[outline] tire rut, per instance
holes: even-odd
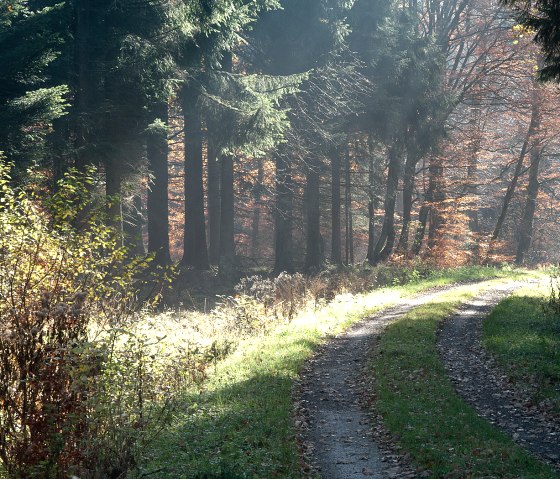
[[[348,479],[361,478],[384,479],[417,477],[415,471],[386,447],[377,443],[374,437],[375,419],[363,406],[363,398],[371,397],[372,391],[366,391],[363,372],[369,351],[375,339],[388,324],[416,308],[433,300],[458,285],[452,285],[402,300],[400,304],[386,309],[357,323],[343,334],[330,340],[308,363],[302,374],[302,378],[295,395],[298,408],[298,426],[304,430],[303,441],[307,458],[314,470],[324,479]]]
[[[503,372],[497,366],[494,360],[482,345],[482,321],[500,301],[527,283],[516,282],[490,289],[462,305],[456,314],[446,320],[440,332],[438,345],[440,354],[450,378],[459,394],[477,410],[478,414],[503,431],[510,435],[514,441],[544,461],[556,467],[560,467],[560,424],[536,411],[525,406]]]

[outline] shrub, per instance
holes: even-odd
[[[45,202],[31,189],[14,188],[10,183],[9,166],[0,163],[0,460],[8,476],[15,478],[67,478],[71,473],[81,477],[120,477],[134,462],[134,450],[147,436],[152,419],[162,417],[162,410],[155,411],[155,403],[166,395],[161,386],[162,371],[155,371],[149,347],[141,338],[122,340],[137,317],[135,298],[135,275],[148,264],[144,259],[127,259],[126,249],[120,247],[114,232],[106,223],[103,206],[96,207],[91,199],[92,176],[70,171],[60,184],[58,192]]]

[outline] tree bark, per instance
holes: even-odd
[[[412,253],[417,256],[420,252],[422,248],[428,224],[428,219],[431,218],[430,233],[434,238],[437,228],[436,223],[438,220],[437,216],[434,212],[432,206],[434,201],[443,200],[443,194],[441,191],[441,181],[443,173],[443,169],[438,159],[432,156],[429,163],[428,171],[429,179],[428,188],[425,195],[424,201],[419,213],[419,224],[415,234],[414,243],[412,249]]]
[[[373,260],[371,264],[375,265],[389,258],[392,253],[396,236],[394,221],[395,209],[400,171],[400,158],[396,147],[389,148],[389,162],[387,184],[384,206],[384,217],[382,229],[374,250]]]
[[[333,149],[331,160],[331,180],[332,178],[331,190],[331,262],[336,265],[342,265],[341,238],[341,166],[339,152],[334,150]]]
[[[275,158],[276,168],[276,203],[275,226],[275,264],[274,269],[275,273],[288,272],[293,272],[293,188],[292,171],[290,161],[286,159],[282,153],[278,153]]]
[[[124,244],[123,237],[123,232],[122,197],[121,186],[123,177],[122,164],[121,159],[111,155],[106,159],[105,164],[106,193],[107,201],[107,211],[109,219],[109,224],[114,227],[118,239],[118,243],[122,246]]]
[[[526,202],[522,219],[519,228],[519,237],[516,255],[516,265],[524,264],[533,240],[533,225],[534,217],[537,205],[537,199],[540,187],[539,176],[539,170],[542,153],[542,145],[539,136],[534,138],[530,153],[531,163],[529,169],[529,181],[527,187]],[[535,84],[533,94],[533,108],[535,119],[535,125],[534,134],[538,135],[541,122],[541,89],[540,85]]]
[[[148,188],[147,203],[148,231],[148,252],[156,254],[154,260],[156,264],[163,265],[170,263],[169,217],[168,191],[169,187],[168,158],[169,150],[166,130],[149,133],[147,140],[147,152],[148,166],[152,176],[150,187]],[[167,125],[168,121],[168,106],[166,101],[153,106],[151,121],[159,119]]]
[[[354,263],[354,251],[353,224],[352,201],[351,169],[351,163],[349,147],[347,145],[347,149],[345,157],[345,219],[346,227],[345,256],[346,264],[350,265]]]
[[[263,161],[260,157],[257,161],[257,183],[254,188],[254,202],[255,202],[252,221],[252,230],[251,253],[253,259],[258,262],[260,251],[260,232],[261,210],[261,206],[264,177],[264,172]]]
[[[478,156],[480,152],[480,138],[475,140],[475,146],[469,156],[467,168],[467,179],[466,192],[472,199],[469,203],[469,208],[467,212],[469,220],[469,230],[473,233],[480,233],[478,198],[479,194],[478,187]]]
[[[402,219],[403,223],[401,232],[397,248],[398,251],[405,253],[408,251],[411,219],[415,181],[416,166],[419,160],[412,150],[407,150],[407,158],[405,164],[403,178],[403,215]]]
[[[306,245],[306,254],[305,269],[310,272],[317,272],[323,267],[322,248],[322,241],[320,229],[320,175],[318,165],[310,165],[307,170],[306,175],[306,213],[307,218]]]
[[[221,212],[221,198],[220,187],[221,177],[220,173],[221,163],[218,159],[216,149],[213,140],[209,137],[207,140],[208,147],[207,148],[208,156],[207,160],[208,190],[208,222],[209,244],[209,261],[211,265],[218,265],[220,257],[220,234]]]
[[[429,172],[430,174],[430,180],[433,184],[433,202],[436,204],[442,204],[445,199],[445,194],[443,188],[443,181],[444,169],[439,158],[433,158],[430,164]],[[439,234],[444,226],[444,219],[438,209],[431,207],[429,213],[430,220],[428,238],[428,248],[431,249],[435,247]]]
[[[533,86],[532,101],[531,118],[528,130],[523,143],[521,151],[516,164],[513,176],[509,184],[504,197],[501,210],[491,238],[492,242],[496,241],[499,237],[508,212],[509,206],[514,195],[527,153],[529,149],[530,142],[539,126],[540,120],[539,95],[537,86]]]
[[[235,271],[236,267],[235,262],[235,242],[234,219],[234,161],[232,155],[223,155],[221,159],[221,209],[220,232],[220,251],[219,270],[220,276],[229,281],[234,280]]]
[[[200,112],[197,105],[198,94],[188,85],[183,92],[183,112],[185,123],[185,142],[184,146],[185,156],[185,211],[183,264],[201,270],[209,269],[209,263],[206,239],[204,203],[203,170],[203,157],[202,126]]]
[[[369,263],[373,262],[375,247],[375,212],[377,204],[374,185],[375,185],[375,165],[373,152],[374,150],[371,135],[368,141],[369,141],[369,154],[368,177],[368,246],[366,259]]]
[[[537,203],[537,199],[540,186],[538,177],[541,155],[540,148],[535,145],[533,151],[529,173],[529,182],[527,188],[527,197],[523,216],[519,228],[519,237],[516,258],[516,264],[520,265],[524,264],[532,242],[533,236],[533,224]]]
[[[90,159],[88,155],[90,139],[87,124],[87,118],[90,112],[91,106],[91,99],[93,94],[92,77],[92,73],[88,67],[91,60],[90,47],[93,14],[91,10],[91,0],[80,0],[75,2],[74,7],[74,67],[76,78],[76,86],[73,125],[75,133],[75,141],[77,154],[76,167],[83,172],[90,163]]]

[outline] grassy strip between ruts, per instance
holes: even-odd
[[[549,290],[543,282],[540,288],[525,288],[500,303],[484,322],[483,334],[484,344],[495,356],[510,378],[532,396],[535,402],[540,403],[546,408],[560,414],[560,321],[558,315],[547,305]]]
[[[301,315],[288,325],[280,327],[271,334],[247,340],[228,358],[218,364],[203,392],[193,392],[185,395],[183,411],[175,417],[171,428],[163,433],[145,454],[143,477],[174,478],[301,478],[301,467],[292,416],[292,386],[304,363],[326,336],[340,332],[354,322],[382,308],[396,303],[399,299],[430,288],[458,281],[475,280],[512,275],[508,272],[485,268],[452,270],[435,278],[397,287],[374,291],[368,294],[340,296],[322,309]]]
[[[459,397],[448,379],[443,365],[438,355],[436,344],[438,327],[460,304],[474,296],[484,286],[479,285],[457,289],[445,294],[436,301],[418,308],[389,326],[381,336],[379,347],[371,363],[372,375],[375,379],[377,399],[376,406],[383,417],[385,425],[405,451],[409,453],[421,468],[431,472],[430,477],[445,478],[558,479],[558,473],[537,460],[517,446],[504,434],[496,430],[485,420],[477,416],[473,408]]]

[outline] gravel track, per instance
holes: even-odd
[[[373,479],[416,478],[415,470],[386,445],[375,440],[376,420],[363,408],[363,398],[372,394],[370,383],[365,389],[363,369],[370,349],[385,326],[419,306],[430,302],[457,285],[452,285],[404,299],[398,304],[363,320],[338,337],[333,338],[308,363],[302,374],[302,378],[295,394],[298,427],[303,430],[302,441],[305,453],[314,470],[324,479],[351,479],[368,477]]]
[[[553,466],[560,467],[560,423],[533,408],[529,408],[490,355],[481,344],[483,320],[495,305],[520,287],[528,283],[515,282],[492,288],[462,305],[458,312],[445,322],[439,336],[439,351],[449,376],[454,384],[457,391],[466,401],[473,405],[479,414],[497,427],[511,436],[518,444]]]

